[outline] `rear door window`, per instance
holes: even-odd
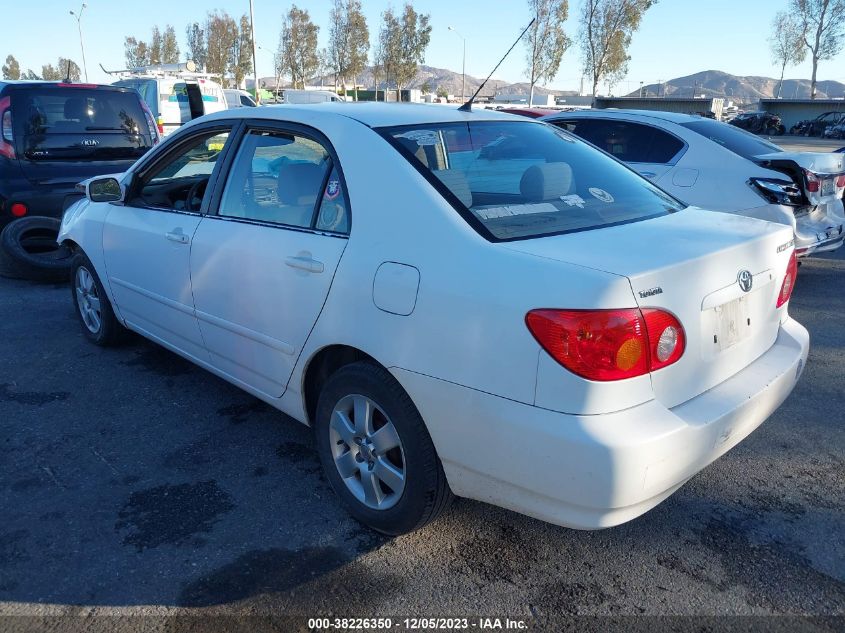
[[[606,119],[574,119],[566,121],[554,121],[553,123],[577,135],[607,152],[623,162],[636,163],[668,164],[674,163],[685,146],[683,141],[671,134],[652,126],[625,121]]]
[[[31,161],[74,160],[104,160],[137,159],[153,146],[153,123],[143,109],[138,93],[128,90],[109,90],[45,85],[14,91],[12,102],[13,122],[21,156]]]

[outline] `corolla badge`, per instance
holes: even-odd
[[[748,292],[752,289],[753,283],[753,276],[750,271],[746,270],[742,270],[738,273],[737,280],[740,287],[744,292]]]

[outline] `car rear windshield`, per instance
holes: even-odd
[[[143,99],[151,109],[152,113],[156,116],[160,114],[159,110],[157,80],[152,79],[126,79],[114,83],[115,86],[130,88],[138,91]]]
[[[755,156],[783,151],[780,147],[740,128],[723,123],[707,119],[685,123],[681,123],[681,125],[704,137],[709,139],[723,146],[734,153],[746,159],[751,159]]]
[[[153,144],[151,124],[143,110],[138,94],[132,91],[99,89],[74,86],[46,85],[14,91],[12,102],[12,114],[15,138],[24,158],[35,161],[60,160],[108,160],[135,159],[143,155]]]
[[[619,162],[568,133],[547,124],[520,120],[504,122],[484,121],[396,127],[380,131],[418,170],[434,184],[476,230],[492,241],[523,239],[605,227],[659,216],[684,208],[682,204]]]

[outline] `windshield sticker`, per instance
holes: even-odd
[[[509,205],[492,207],[475,210],[476,214],[482,219],[486,220],[514,216],[527,215],[545,213],[557,213],[558,209],[552,203],[540,203],[536,204]]]
[[[588,191],[594,197],[601,201],[609,204],[614,202],[614,197],[609,193],[602,189],[598,188],[591,187]]]
[[[560,196],[560,199],[569,206],[576,206],[583,209],[585,207],[586,201],[577,194],[570,194],[572,195]]]
[[[439,144],[439,138],[437,132],[433,130],[411,130],[397,136],[408,139],[416,142],[420,146],[431,146]]]
[[[334,200],[339,195],[340,191],[340,185],[339,180],[333,180],[328,181],[324,195],[325,199],[330,200]]]

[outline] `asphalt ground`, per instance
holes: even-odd
[[[508,617],[535,629],[646,630],[797,630],[842,631],[845,626],[845,317],[845,254],[808,260],[802,265],[790,311],[812,334],[812,348],[805,373],[790,398],[762,427],[655,509],[626,525],[593,533],[564,529],[478,502],[458,500],[441,520],[414,534],[385,539],[346,516],[321,473],[310,430],[219,379],[140,337],[117,349],[100,349],[87,342],[80,329],[66,287],[0,279],[0,630],[308,630],[308,617],[392,617],[395,630],[413,630],[404,617],[468,616],[470,629],[483,630],[477,617]]]

